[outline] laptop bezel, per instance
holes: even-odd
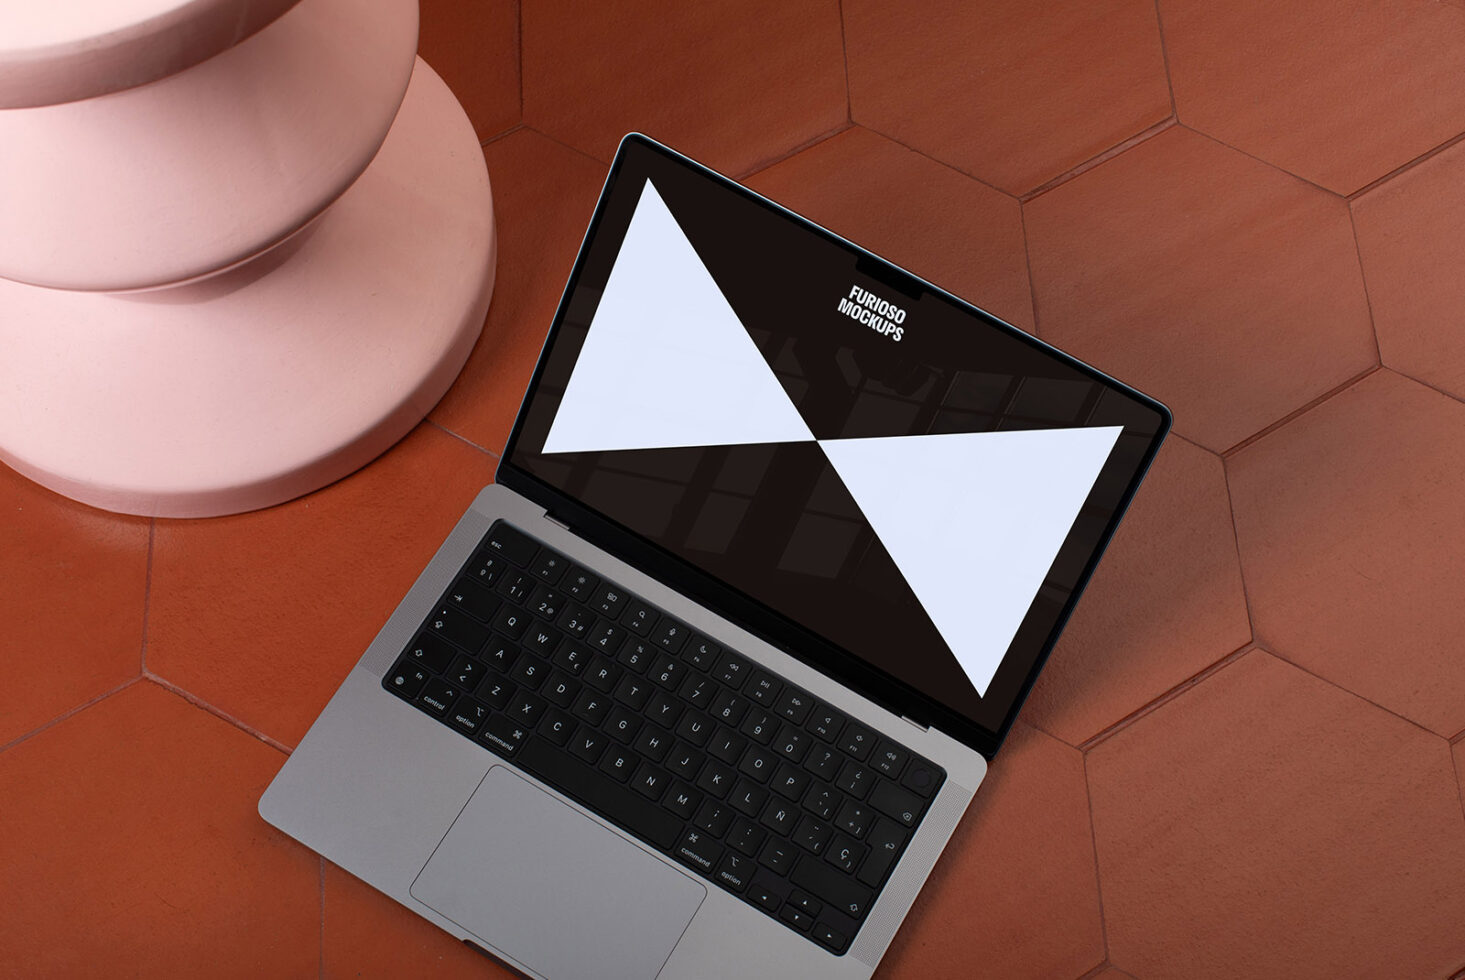
[[[966,301],[641,133],[630,133],[622,139],[606,177],[496,470],[495,480],[545,508],[548,515],[598,547],[642,569],[663,582],[890,711],[924,727],[935,727],[991,760],[1005,738],[1172,425],[1174,417],[1165,405]],[[836,244],[854,251],[863,270],[903,291],[930,291],[969,315],[1145,405],[1159,416],[1159,425],[1048,634],[997,728],[989,728],[946,706],[697,567],[661,548],[512,463],[533,393],[538,386],[592,241],[600,227],[611,191],[631,146],[639,146],[685,167]]]

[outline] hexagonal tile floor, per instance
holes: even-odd
[[[84,974],[309,976],[500,975],[494,965],[262,823],[254,808],[261,791],[453,520],[493,472],[619,135],[644,130],[1172,404],[1177,425],[967,816],[880,969],[880,977],[1125,978],[1459,976],[1465,965],[1465,426],[1465,145],[1465,2],[1173,0],[877,4],[859,0],[580,7],[562,2],[423,0],[422,51],[456,89],[480,136],[494,181],[501,241],[497,291],[479,347],[429,421],[367,469],[313,495],[268,511],[208,522],[145,521],[81,508],[0,468],[0,856],[0,974]]]

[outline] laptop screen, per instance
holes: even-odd
[[[959,721],[1000,737],[1169,424],[1164,407],[856,247],[643,138],[627,138],[617,158],[505,456],[509,465],[652,546],[698,579],[704,576],[773,615],[767,619],[864,664],[863,676],[940,708],[920,721]]]

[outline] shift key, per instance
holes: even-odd
[[[790,877],[793,884],[814,895],[840,911],[856,919],[864,917],[873,898],[871,890],[860,885],[837,869],[808,855],[804,855]]]

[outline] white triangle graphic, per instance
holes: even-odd
[[[980,696],[984,694],[1123,427],[1119,426],[823,440],[819,443]]]
[[[543,448],[548,453],[811,441],[812,434],[652,184],[646,183]]]

